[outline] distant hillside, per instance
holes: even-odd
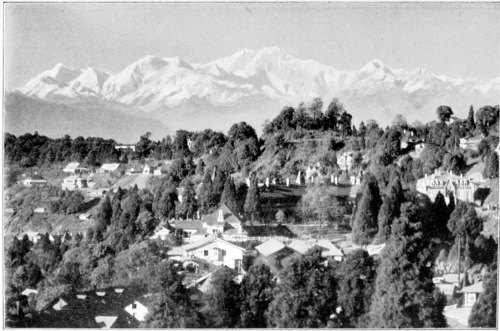
[[[73,137],[82,136],[86,137],[91,136],[107,138],[111,138],[123,143],[134,143],[138,141],[140,136],[149,131],[153,138],[159,139],[173,132],[158,121],[124,113],[115,110],[103,109],[96,107],[89,107],[84,110],[75,105],[67,105],[50,103],[42,100],[24,96],[18,93],[7,93],[5,97],[4,131],[17,135],[38,131],[40,134],[55,138],[59,138],[67,134]]]

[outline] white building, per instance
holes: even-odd
[[[337,156],[337,163],[342,171],[350,171],[351,167],[352,167],[353,155],[353,151],[347,151],[349,152],[345,152],[339,156]]]
[[[120,170],[121,170],[122,166],[120,163],[111,163],[107,164],[103,164],[96,172],[101,173],[107,173],[116,172]]]
[[[134,302],[129,305],[125,307],[125,311],[135,318],[136,319],[141,322],[145,321],[145,318],[148,313],[148,308],[140,302],[136,300]]]
[[[176,255],[176,258],[182,261],[201,259],[218,266],[224,265],[241,272],[243,256],[245,249],[230,243],[213,235],[207,237],[192,243],[177,248],[170,251],[168,255]]]
[[[28,178],[21,181],[22,184],[27,187],[40,186],[44,186],[47,184],[47,180],[41,179],[36,179]]]

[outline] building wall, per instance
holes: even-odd
[[[195,257],[206,260],[217,265],[224,265],[230,268],[234,269],[237,267],[238,261],[242,261],[243,257],[243,251],[228,244],[218,241],[207,245],[206,245],[195,250],[191,252]]]

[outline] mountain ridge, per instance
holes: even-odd
[[[184,128],[198,118],[186,119],[187,123],[164,121],[168,114],[181,119],[183,109],[193,109],[202,104],[216,116],[217,107],[236,110],[246,108],[245,101],[252,100],[257,104],[277,109],[261,108],[248,111],[253,113],[241,113],[242,119],[256,124],[258,130],[265,119],[277,114],[283,106],[295,106],[302,101],[307,102],[318,96],[327,103],[333,98],[339,98],[353,115],[355,122],[375,117],[381,124],[388,124],[396,113],[402,113],[410,120],[429,120],[435,117],[434,111],[440,104],[448,104],[460,114],[466,112],[471,104],[479,107],[485,104],[497,103],[500,98],[500,77],[485,82],[475,78],[452,78],[421,68],[409,71],[404,69],[393,69],[379,59],[373,59],[356,71],[342,71],[314,60],[299,60],[278,47],[268,47],[258,50],[243,49],[231,55],[206,63],[191,63],[179,57],[170,58],[148,55],[132,63],[116,74],[89,68],[84,70],[66,67],[59,64],[35,77],[17,91],[29,97],[34,97],[50,102],[61,104],[89,103],[112,104],[125,113],[142,112],[149,117],[160,118],[173,128]],[[221,123],[216,129],[226,129],[233,123]]]

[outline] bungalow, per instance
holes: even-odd
[[[475,136],[477,137],[461,138],[460,139],[459,147],[462,149],[467,150],[467,149],[472,150],[476,150],[477,152],[479,144],[483,138],[482,136]]]
[[[132,144],[123,144],[121,145],[116,145],[115,148],[117,150],[125,150],[125,151],[129,150],[135,152],[136,148],[136,146]]]
[[[168,237],[171,231],[168,229],[164,227],[160,227],[162,228],[157,229],[154,233],[150,238],[152,240],[160,239],[162,240],[166,240]]]
[[[151,165],[146,164],[143,169],[143,172],[141,173],[148,175],[154,175],[154,173],[155,169],[157,168]]]
[[[22,184],[27,187],[40,186],[44,186],[47,184],[47,180],[41,179],[36,179],[28,178],[21,181]]]
[[[90,221],[91,219],[91,214],[89,213],[84,213],[79,215],[79,220],[82,221]]]
[[[100,173],[108,173],[117,172],[121,170],[123,170],[123,165],[119,163],[111,163],[107,164],[104,164],[95,172]]]
[[[255,247],[255,249],[258,253],[260,257],[262,257],[266,264],[273,268],[278,268],[278,269],[282,267],[282,260],[286,258],[291,255],[295,254],[297,252],[275,239],[270,239],[265,242]]]
[[[34,209],[34,213],[38,213],[40,214],[48,212],[46,210],[46,208],[42,207],[38,207]]]
[[[126,175],[130,175],[140,173],[143,171],[141,169],[135,166],[130,166],[132,167],[127,168],[126,173]]]
[[[348,171],[350,170],[352,165],[354,151],[347,151],[337,157],[337,164],[339,165],[340,169],[344,171]]]
[[[477,300],[479,296],[479,294],[483,292],[483,282],[478,282],[474,284],[473,285],[462,288],[463,289],[458,292],[463,293],[464,293],[464,304],[462,304],[466,307],[472,307]]]
[[[242,271],[242,267],[243,255],[246,249],[230,243],[211,234],[210,236],[189,244],[174,249],[166,253],[171,256],[176,254],[183,261],[199,259],[200,260],[204,260],[215,265],[219,266],[223,265],[236,270],[240,274]]]
[[[124,310],[140,322],[146,321],[145,320],[145,318],[148,313],[148,309],[145,305],[140,302],[136,300],[135,301],[127,306],[126,306]]]
[[[161,167],[158,167],[154,170],[153,175],[154,176],[162,176],[164,174]]]
[[[25,234],[28,238],[31,242],[36,244],[37,243],[40,238],[41,240],[42,234],[39,233],[34,231],[28,231],[18,236],[19,241],[20,239],[21,241]]]
[[[77,189],[85,189],[89,187],[89,179],[79,176],[75,175],[71,175],[63,179],[63,183],[61,185],[62,189],[65,190],[72,190],[70,191]]]
[[[70,173],[76,173],[77,170],[75,170],[79,167],[80,163],[76,162],[72,162],[67,165],[66,166],[63,170],[63,172]]]

